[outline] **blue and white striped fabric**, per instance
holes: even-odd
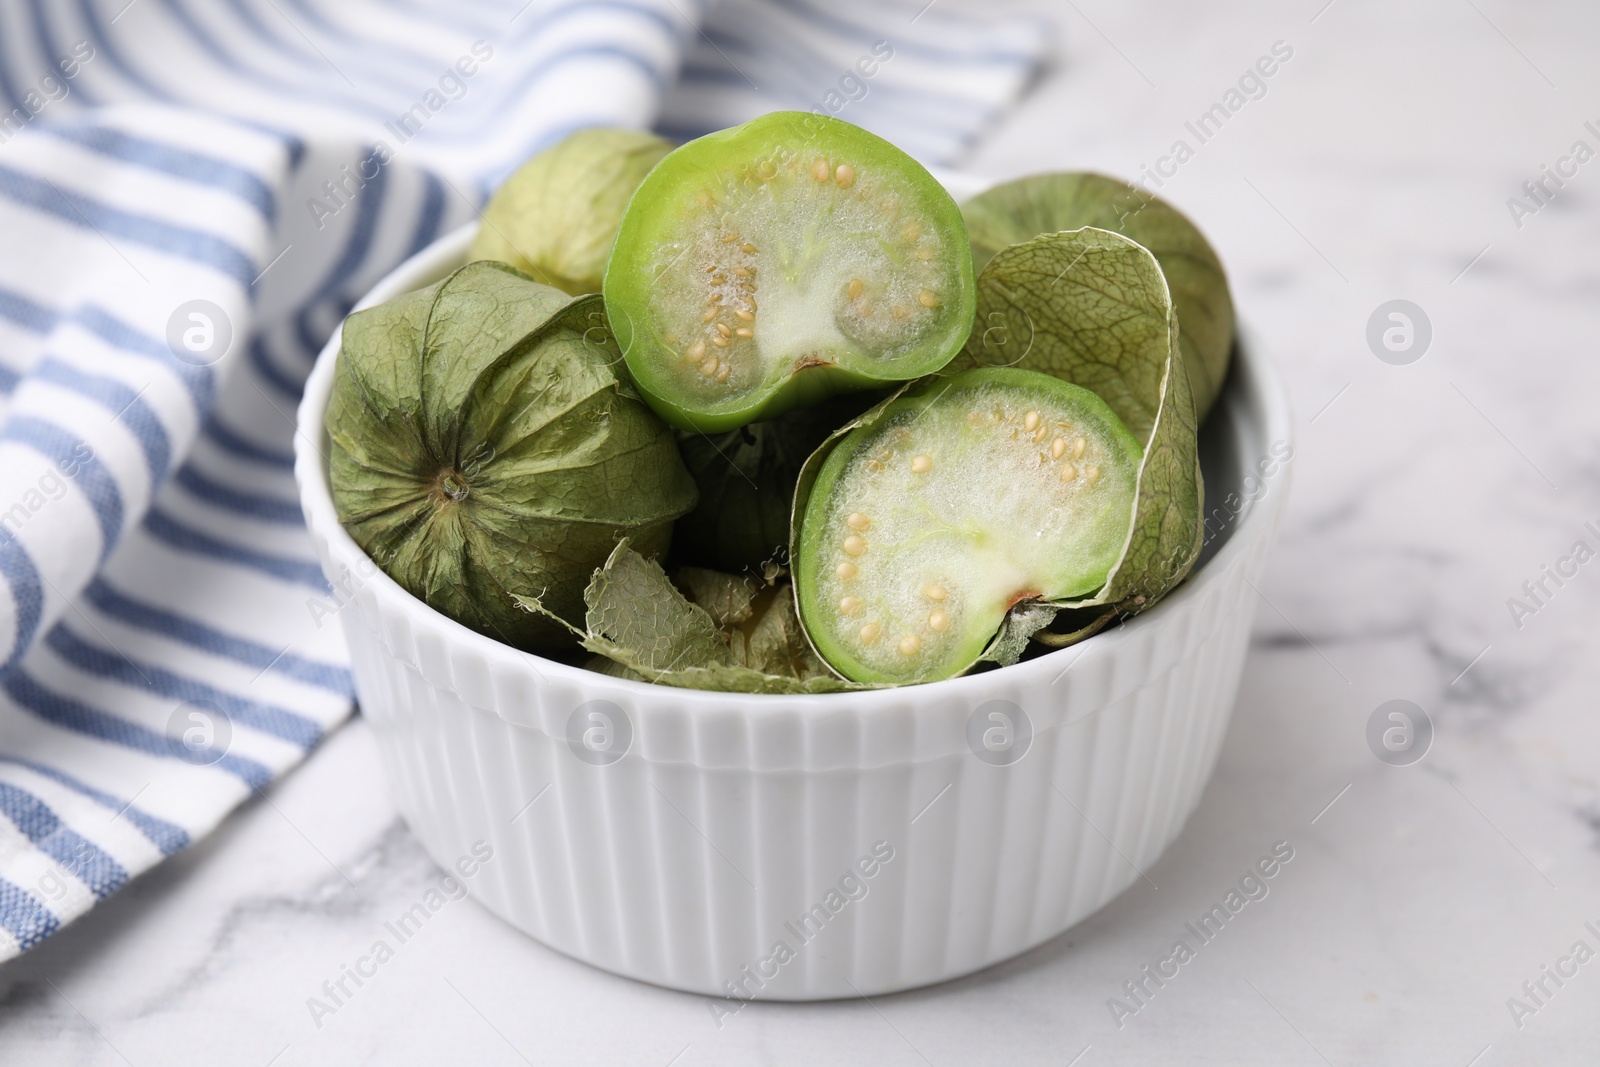
[[[483,0],[0,0],[0,961],[30,948],[141,872],[210,831],[227,813],[302,759],[353,704],[337,610],[303,533],[290,467],[294,407],[313,358],[355,300],[402,259],[473,216],[489,189],[522,159],[572,129],[591,124],[651,126],[684,138],[778,107],[820,108],[880,132],[933,164],[949,164],[1022,91],[1044,52],[1043,27],[874,0],[532,0],[520,9]]]

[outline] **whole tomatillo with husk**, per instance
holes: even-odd
[[[569,633],[548,617],[520,610],[514,597],[534,598],[562,618],[582,619],[584,586],[624,536],[645,554],[662,551],[670,540],[672,521],[695,505],[696,489],[677,452],[672,434],[629,386],[599,296],[574,298],[499,263],[474,261],[434,285],[354,314],[346,321],[326,418],[332,497],[341,521],[359,545],[402,587],[454,620],[515,647],[546,652],[573,645]]]
[[[1179,344],[1192,388],[1196,413],[1202,420],[1213,405],[1228,371],[1234,338],[1234,313],[1227,281],[1221,262],[1201,231],[1182,213],[1144,189],[1095,173],[1049,173],[1027,177],[995,186],[961,205],[979,271],[1002,249],[1029,241],[1038,235],[1093,227],[1121,234],[1151,251],[1164,274],[1179,321]],[[998,346],[999,333],[984,333],[991,324],[980,319],[973,337],[986,339],[988,344],[968,347],[977,357],[971,365],[1032,367],[1028,361],[1018,362],[1021,345]]]
[[[469,252],[469,260],[490,259],[513,265],[540,281],[574,295],[599,293],[606,262],[627,202],[648,172],[672,149],[670,142],[644,131],[597,127],[579,130],[528,160],[501,185],[490,199]]]

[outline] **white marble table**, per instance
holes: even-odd
[[[1063,22],[1062,62],[971,163],[998,176],[1057,166],[1136,174],[1184,137],[1195,149],[1163,191],[1204,224],[1229,266],[1242,314],[1284,367],[1301,421],[1291,509],[1268,576],[1238,706],[1214,780],[1180,840],[1125,896],[1066,935],[1015,961],[954,984],[866,1003],[752,1006],[718,1030],[705,999],[647,987],[586,968],[517,934],[469,901],[453,902],[333,1014],[314,1021],[306,1004],[438,878],[387,800],[370,732],[357,720],[262,802],[0,974],[0,1061],[9,1064],[713,1064],[1439,1064],[1447,1067],[1594,1063],[1600,1055],[1600,959],[1560,964],[1579,940],[1600,951],[1600,723],[1593,621],[1600,610],[1600,562],[1582,567],[1517,623],[1506,603],[1600,525],[1600,366],[1595,357],[1600,271],[1600,162],[1587,164],[1519,227],[1506,202],[1583,139],[1600,148],[1584,121],[1600,118],[1600,7],[1452,0],[1398,6],[1352,0],[1197,4],[1036,1]],[[1264,900],[1250,907],[1119,1028],[1106,1004],[1279,839],[1296,851]],[[1431,751],[1412,767],[1380,763],[1364,740],[1369,714],[1395,697],[1426,708],[1437,730]],[[1364,340],[1369,315],[1396,297],[1422,306],[1435,334],[1425,357],[1407,366],[1381,363]],[[1204,145],[1185,130],[1280,40],[1294,53]],[[1540,969],[1578,966],[1558,987]],[[1537,1009],[1512,1019],[1512,996]]]

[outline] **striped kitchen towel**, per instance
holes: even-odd
[[[489,189],[530,153],[582,125],[652,126],[684,138],[779,107],[823,110],[880,132],[933,164],[950,164],[1022,91],[1044,57],[1045,27],[1026,19],[996,20],[917,0],[532,0],[520,8],[484,0],[229,0],[0,0],[0,961],[30,948],[144,870],[210,831],[227,813],[301,760],[352,708],[338,609],[304,534],[290,467],[295,405],[312,360],[357,298],[401,260],[475,215]]]

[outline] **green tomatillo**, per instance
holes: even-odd
[[[708,433],[729,430],[841,392],[891,385],[939,370],[960,350],[973,325],[974,279],[970,245],[959,210],[949,195],[916,161],[888,142],[839,119],[797,112],[777,112],[683,145],[661,161],[638,188],[623,218],[604,279],[605,300],[633,379],[657,413],[682,428]]]
[[[1061,601],[1099,591],[1125,548],[1142,453],[1139,444],[1103,400],[1088,390],[1051,376],[1025,370],[985,369],[932,381],[866,415],[827,453],[804,497],[794,569],[800,612],[812,641],[829,663],[852,681],[906,683],[944,678],[965,670],[980,658],[1015,605],[1025,601]]]
[[[599,293],[606,261],[628,200],[650,169],[672,149],[670,143],[653,134],[634,130],[597,127],[578,130],[528,160],[499,187],[485,207],[479,229],[470,248],[469,260],[490,259],[511,264],[540,281],[574,295]]]
[[[562,618],[582,619],[586,584],[624,536],[647,554],[666,548],[674,519],[692,508],[697,494],[669,431],[628,385],[598,296],[573,298],[499,263],[474,261],[432,286],[352,315],[346,322],[326,418],[332,495],[340,520],[358,544],[402,587],[457,622],[516,647],[543,652],[572,647],[571,634],[548,617],[519,609],[516,597],[533,597]]]

